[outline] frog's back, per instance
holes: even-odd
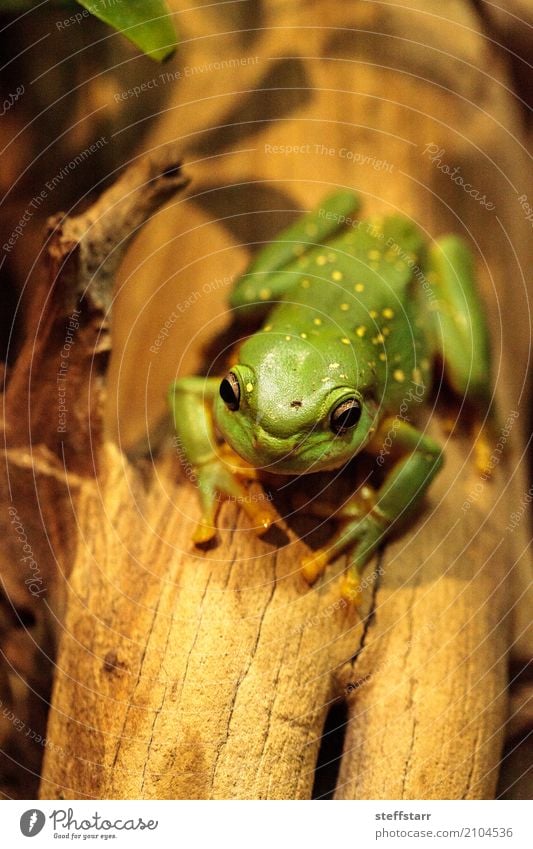
[[[418,229],[402,216],[376,217],[360,220],[355,226],[323,245],[319,245],[306,252],[285,269],[286,289],[278,305],[273,305],[272,313],[280,320],[283,316],[296,324],[303,316],[305,307],[322,314],[323,319],[334,322],[338,328],[348,332],[382,318],[396,316],[397,320],[411,323],[413,306],[418,299],[418,293],[425,280],[423,269],[424,258],[424,242]],[[416,312],[420,314],[420,303]]]
[[[343,295],[343,289],[347,295],[353,293],[372,299],[373,294],[380,297],[392,291],[398,298],[422,266],[424,259],[424,242],[418,229],[402,216],[376,217],[360,220],[357,225],[344,232],[324,245],[316,246],[297,259],[287,270],[294,275],[296,285],[306,278],[331,285],[321,287],[321,296],[330,302]]]
[[[321,244],[310,244],[306,248],[300,243],[294,243],[294,258],[282,268],[269,273],[253,273],[246,276],[233,293],[232,305],[240,308],[249,305],[253,313],[256,304],[264,315],[270,304],[274,307],[279,301],[320,304],[324,311],[336,310],[340,303],[363,303],[368,310],[381,310],[404,298],[409,285],[414,278],[421,278],[424,259],[424,242],[420,231],[407,219],[399,215],[385,217],[377,216],[355,222],[340,233]]]
[[[422,268],[424,244],[420,233],[408,220],[400,216],[367,219],[323,245],[315,247],[293,262],[284,272],[293,278],[281,299],[272,308],[264,325],[267,330],[309,339],[311,343],[326,345],[326,340],[337,339],[361,353],[376,372],[381,383],[390,387],[392,375],[394,389],[400,390],[400,384],[412,380],[416,383],[428,381],[430,364],[426,354],[426,343],[420,309],[420,283],[425,279]]]

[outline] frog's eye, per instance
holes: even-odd
[[[360,419],[362,411],[360,402],[355,398],[351,398],[340,403],[332,412],[330,418],[330,426],[334,433],[341,434],[356,426]]]
[[[219,389],[220,396],[226,405],[230,410],[235,411],[239,408],[240,400],[240,388],[238,380],[236,376],[233,372],[229,372],[221,382]]]

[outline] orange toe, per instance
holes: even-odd
[[[323,551],[318,551],[303,558],[301,564],[301,571],[304,578],[309,584],[313,584],[323,572],[329,561],[329,556],[327,552]]]
[[[356,607],[361,603],[362,593],[360,582],[349,576],[345,576],[341,583],[340,592],[342,598]]]
[[[193,534],[192,539],[195,544],[199,545],[204,544],[212,540],[216,534],[216,528],[212,525],[203,522],[199,522]]]

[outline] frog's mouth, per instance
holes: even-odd
[[[286,453],[285,457],[273,461],[265,470],[278,474],[294,475],[328,471],[332,471],[341,467],[352,458],[354,452],[350,451],[334,454],[329,446],[325,446],[322,452],[317,451],[316,445],[307,449],[298,448]]]
[[[231,448],[248,463],[258,469],[276,474],[292,475],[337,469],[353,457],[353,449],[346,443],[332,442],[329,434],[324,434],[323,440],[317,441],[315,432],[315,439],[311,441],[309,432],[292,439],[278,439],[262,429],[261,433],[248,438],[236,437],[230,434],[224,436]]]

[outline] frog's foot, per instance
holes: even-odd
[[[334,556],[326,546],[317,550],[310,555],[303,557],[301,563],[301,572],[306,582],[311,585],[318,579]]]
[[[360,573],[357,569],[350,566],[345,573],[341,581],[340,588],[340,594],[343,599],[356,608],[360,605],[362,598],[362,590]]]
[[[473,423],[472,432],[474,447],[474,459],[476,469],[480,475],[486,478],[492,478],[493,466],[491,462],[492,452],[490,436],[490,425],[481,422],[478,420]]]
[[[341,586],[341,596],[351,603],[357,604],[361,592],[359,576],[368,561],[383,539],[388,528],[388,523],[385,518],[380,512],[374,508],[363,517],[348,522],[334,537],[327,545],[317,550],[310,556],[303,558],[301,568],[303,576],[308,583],[314,583],[326,568],[327,564],[343,553],[350,552],[350,561],[348,569],[343,578]]]
[[[222,500],[235,500],[253,522],[254,530],[260,535],[264,534],[278,518],[266,497],[259,494],[251,493],[238,477],[255,477],[256,474],[244,475],[244,469],[239,467],[238,473],[224,463],[220,458],[216,457],[204,463],[197,468],[198,482],[202,511],[202,516],[193,535],[193,542],[198,545],[206,544],[215,537],[217,532],[216,521],[217,514]]]

